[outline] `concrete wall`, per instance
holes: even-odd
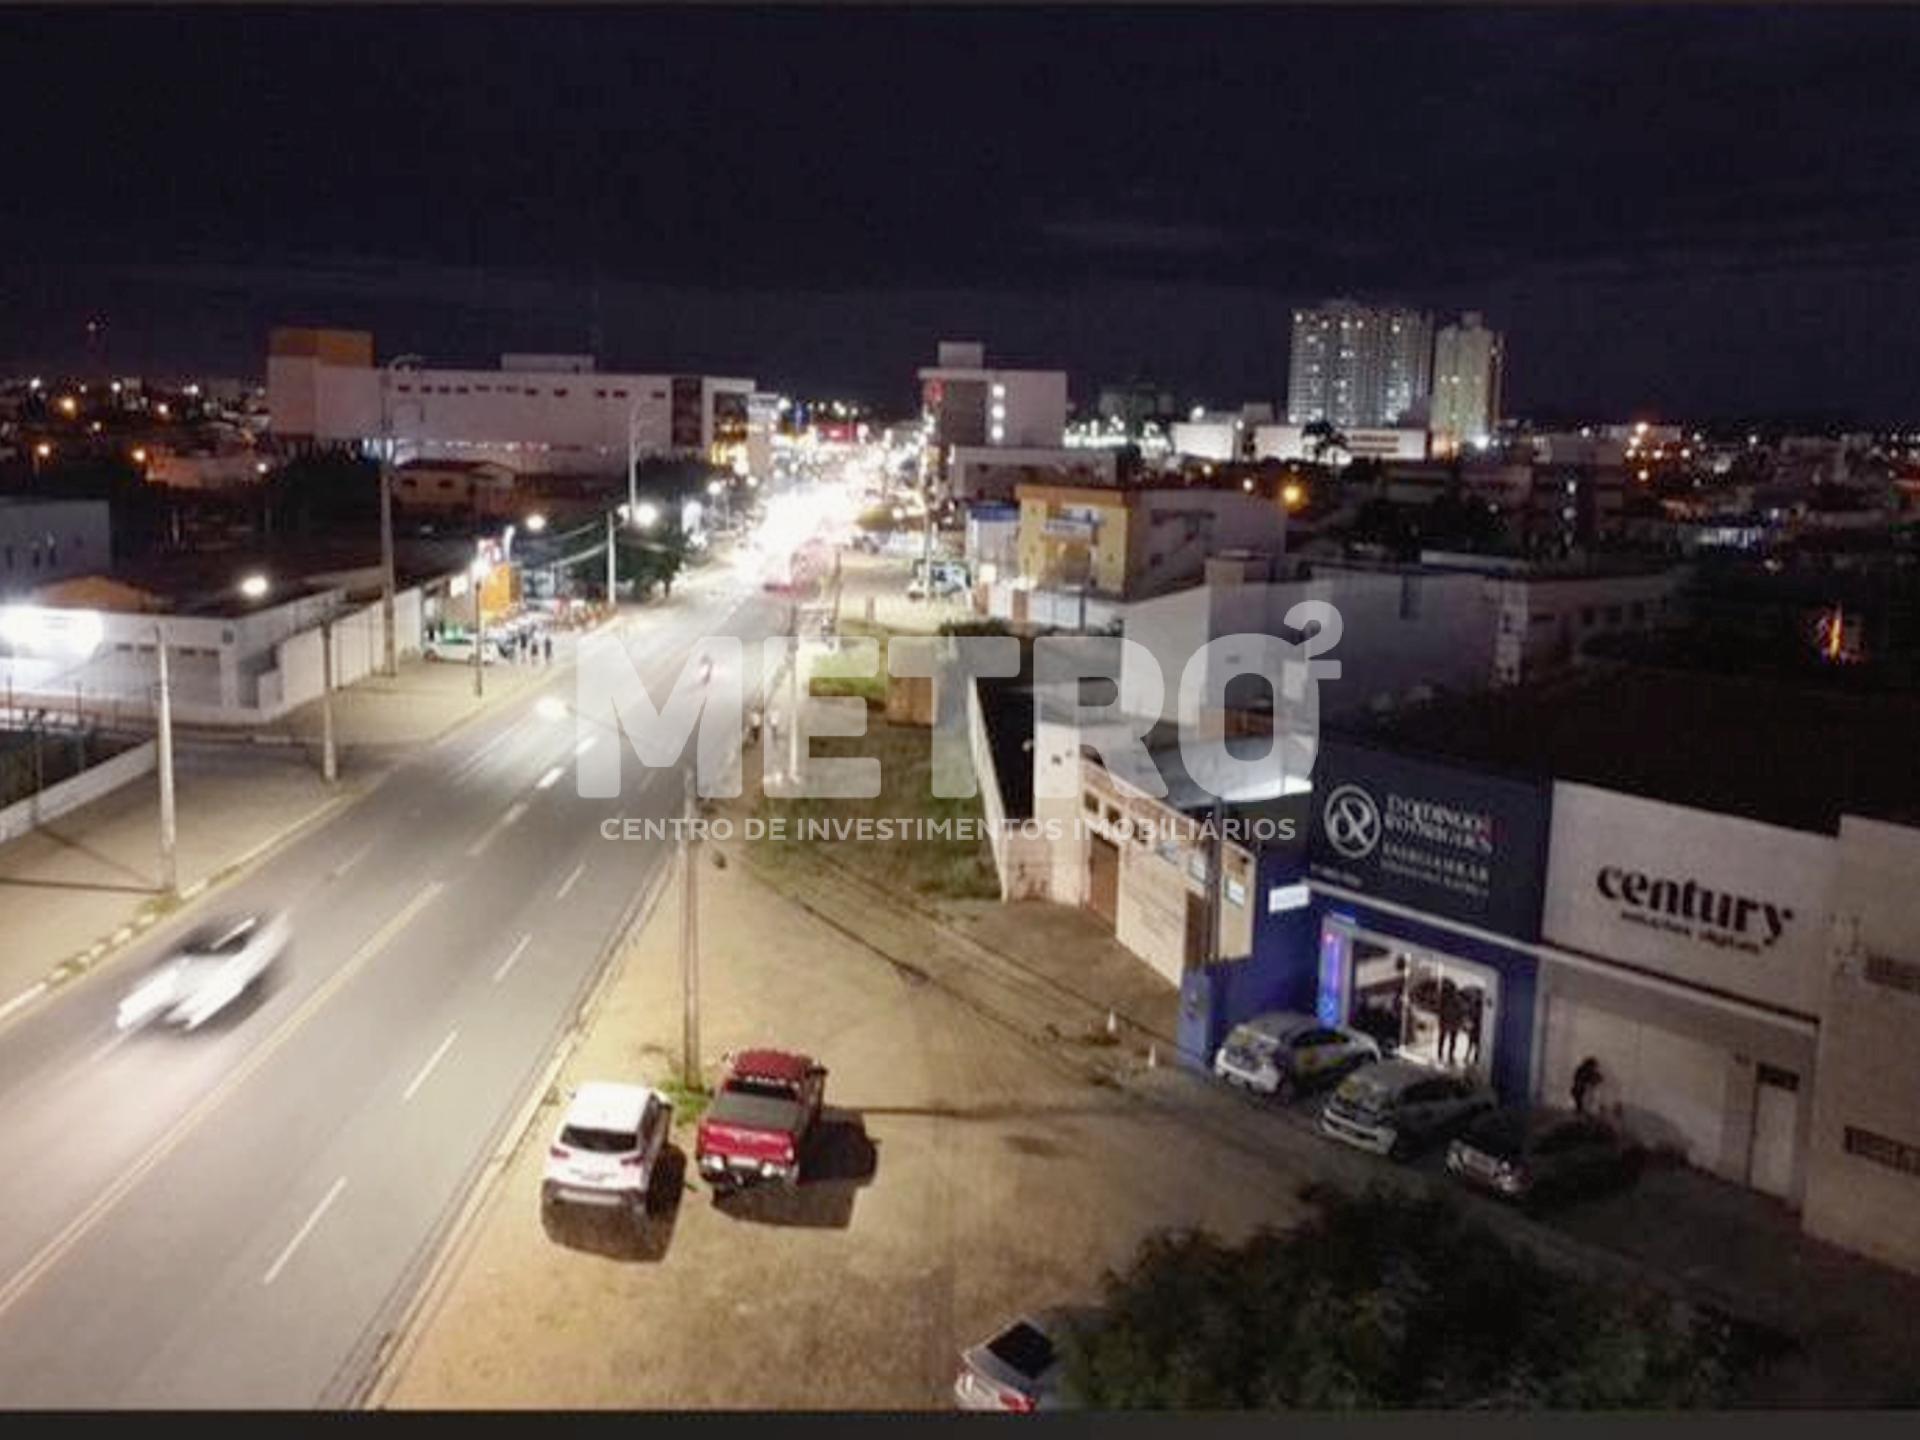
[[[1920,830],[1847,816],[1842,819],[1835,887],[1833,942],[1821,1031],[1803,1218],[1808,1233],[1920,1273],[1920,1044],[1920,886]]]
[[[967,689],[969,751],[986,819],[1003,901],[1050,898],[1052,862],[1049,847],[1037,827],[1010,831],[976,680]]]
[[[0,810],[0,845],[22,836],[38,826],[70,812],[101,797],[154,769],[157,763],[157,743],[150,740],[10,806]]]
[[[1308,580],[1197,587],[1128,606],[1123,633],[1154,655],[1165,686],[1158,713],[1167,721],[1177,718],[1179,678],[1190,658],[1213,638],[1236,634],[1279,634],[1285,616],[1296,604],[1313,599],[1333,604],[1343,621],[1338,641],[1321,657],[1341,662],[1341,677],[1318,681],[1317,701],[1321,720],[1368,709],[1384,698],[1402,702],[1423,686],[1467,692],[1490,686],[1493,614],[1479,576],[1321,571]],[[1147,686],[1140,673],[1122,669],[1122,701],[1134,714],[1146,712]]]

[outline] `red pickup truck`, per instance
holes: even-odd
[[[695,1158],[700,1173],[718,1193],[763,1180],[776,1180],[790,1186],[799,1182],[805,1142],[820,1115],[827,1071],[808,1057],[772,1050],[748,1050],[729,1056],[713,1101],[697,1127]]]

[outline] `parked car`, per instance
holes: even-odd
[[[1380,1048],[1374,1039],[1348,1027],[1325,1025],[1313,1016],[1290,1012],[1272,1012],[1255,1017],[1233,1028],[1216,1054],[1214,1068],[1217,1077],[1268,1096],[1287,1088],[1331,1082],[1358,1066],[1381,1059]]]
[[[1019,1413],[1067,1408],[1061,1385],[1063,1367],[1059,1344],[1069,1329],[1092,1324],[1096,1312],[1062,1307],[1019,1318],[987,1340],[964,1350],[954,1388],[955,1401],[962,1410]]]
[[[288,947],[289,926],[285,916],[255,913],[212,922],[193,931],[162,961],[151,969],[121,1002],[116,1013],[116,1027],[124,1032],[155,1021],[192,1031],[205,1023],[257,984]]]
[[[1481,1117],[1448,1147],[1446,1168],[1462,1181],[1516,1202],[1527,1203],[1592,1193],[1630,1181],[1640,1169],[1641,1152],[1608,1124],[1591,1116],[1511,1107]]]
[[[1413,1061],[1396,1059],[1364,1065],[1345,1078],[1323,1106],[1319,1125],[1323,1133],[1350,1145],[1400,1159],[1456,1134],[1479,1117],[1498,1108],[1494,1092],[1469,1077],[1441,1071]]]
[[[755,1049],[728,1056],[719,1086],[697,1129],[695,1159],[700,1172],[718,1194],[766,1179],[797,1186],[801,1174],[805,1143],[820,1115],[827,1071],[808,1057],[769,1049]]]
[[[644,1214],[652,1179],[671,1132],[672,1106],[663,1095],[645,1086],[595,1081],[580,1087],[571,1097],[545,1161],[541,1195],[543,1207],[565,1203],[623,1209],[635,1217]]]
[[[476,645],[475,637],[469,633],[454,635],[443,635],[427,640],[423,647],[423,654],[428,661],[462,663],[469,664],[473,662]],[[487,646],[482,657],[482,664],[494,664],[502,657],[497,642]]]

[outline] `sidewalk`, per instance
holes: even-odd
[[[1199,1133],[1257,1143],[1348,1183],[1432,1184],[1459,1196],[1432,1156],[1421,1167],[1397,1166],[1338,1147],[1318,1136],[1312,1100],[1293,1107],[1264,1106],[1171,1063],[1178,996],[1091,917],[1071,908],[1031,902],[1013,905],[929,904],[886,892],[831,864],[789,862],[768,875],[771,883],[824,922],[1025,1036],[1050,1041],[1058,1055],[1100,1075]],[[1683,1166],[1651,1169],[1632,1190],[1534,1221],[1492,1201],[1461,1195],[1492,1224],[1569,1264],[1681,1293],[1795,1340],[1803,1353],[1776,1368],[1755,1401],[1788,1405],[1912,1404],[1920,1400],[1920,1354],[1907,1317],[1920,1311],[1920,1279],[1812,1240],[1779,1202]],[[1091,1019],[1113,1007],[1121,1019],[1117,1043],[1103,1047]],[[1161,1064],[1150,1069],[1143,1063],[1148,1046],[1157,1046]]]
[[[44,979],[53,984],[72,977],[166,913],[160,900],[158,780],[151,773],[0,848],[0,904],[6,908],[6,944],[0,947],[0,1007],[5,1007]],[[290,750],[233,753],[182,749],[176,760],[176,874],[183,896],[193,896],[278,839],[365,792],[376,777],[370,772],[346,775],[337,792],[330,792],[306,755]]]
[[[330,791],[320,776],[321,706],[313,702],[259,732],[176,731],[176,879],[185,902],[234,873],[274,843],[354,801],[380,782],[392,758],[433,741],[464,721],[514,700],[572,658],[571,638],[550,665],[497,664],[486,669],[484,701],[473,699],[471,668],[409,659],[395,678],[371,677],[334,696],[341,783]],[[104,960],[169,911],[160,896],[158,778],[153,773],[0,848],[0,905],[5,905],[6,943],[0,947],[0,1018],[43,992],[37,987],[63,983]]]

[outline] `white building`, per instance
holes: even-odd
[[[1286,420],[1299,426],[1325,420],[1342,429],[1392,427],[1423,415],[1429,397],[1433,351],[1432,319],[1427,313],[1405,308],[1368,306],[1337,298],[1317,307],[1294,312]]]
[[[1068,402],[1066,372],[988,367],[983,346],[977,343],[943,341],[938,348],[938,364],[919,370],[924,411],[931,423],[930,448],[949,472],[956,449],[976,450],[982,447],[1063,450]]]
[[[1253,451],[1256,459],[1286,461],[1320,461],[1340,467],[1354,460],[1409,461],[1425,460],[1428,447],[1428,431],[1418,428],[1350,428],[1339,431],[1338,442],[1321,449],[1301,424],[1274,424],[1257,426],[1253,435]]]
[[[675,454],[713,457],[717,448],[744,444],[748,437],[748,401],[755,387],[750,379],[599,372],[587,356],[505,355],[499,370],[376,367],[370,333],[281,327],[271,337],[267,382],[272,431],[283,445],[372,447],[391,434],[397,459],[490,460],[518,472],[623,473],[630,448],[638,458]]]
[[[1493,435],[1499,419],[1503,378],[1504,354],[1503,336],[1485,327],[1480,312],[1467,312],[1458,323],[1440,328],[1435,337],[1431,423],[1436,453],[1453,454],[1466,447],[1486,444]]]
[[[111,561],[110,512],[105,500],[44,500],[20,497],[0,497],[0,595],[14,596],[59,579],[105,568]]]

